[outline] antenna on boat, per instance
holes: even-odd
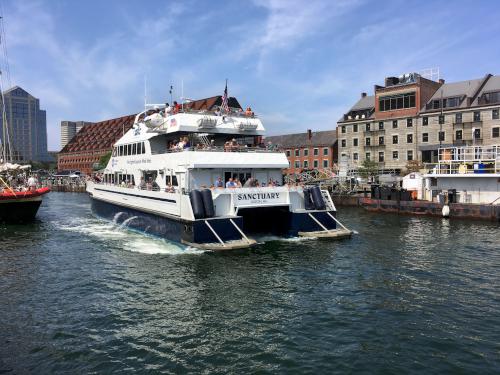
[[[147,106],[147,77],[145,73],[144,78],[144,109],[146,112]]]
[[[184,83],[182,78],[181,83],[181,105],[182,111],[184,111],[184,107],[183,109],[184,103]]]

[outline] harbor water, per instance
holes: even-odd
[[[115,224],[103,221],[91,215],[89,198],[83,193],[50,193],[44,201],[35,224],[23,226],[0,225],[1,252],[0,261],[0,373],[74,373],[378,373],[382,374],[421,373],[486,374],[500,372],[500,227],[495,223],[370,213],[354,207],[340,207],[339,218],[356,233],[351,240],[334,241],[258,238],[262,243],[252,250],[224,253],[207,253],[130,231],[117,215]]]

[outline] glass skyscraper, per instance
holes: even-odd
[[[13,155],[14,162],[45,161],[50,161],[52,157],[48,156],[47,147],[46,111],[40,109],[39,99],[35,98],[19,86],[16,86],[2,93],[4,94],[6,115],[10,131],[10,139]],[[2,116],[0,116],[0,125],[3,121]],[[2,136],[0,131],[0,137]]]

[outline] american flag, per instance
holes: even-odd
[[[222,96],[221,112],[229,112],[228,99],[227,83],[227,79],[226,82],[223,98]]]

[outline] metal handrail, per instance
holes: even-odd
[[[272,149],[257,147],[246,147],[242,146],[234,147],[228,147],[216,146],[214,147],[205,147],[199,148],[195,147],[191,147],[179,149],[175,148],[171,149],[157,150],[152,150],[151,153],[153,155],[173,153],[181,152],[186,151],[209,152],[237,152],[260,153],[281,153],[285,152],[277,149]]]

